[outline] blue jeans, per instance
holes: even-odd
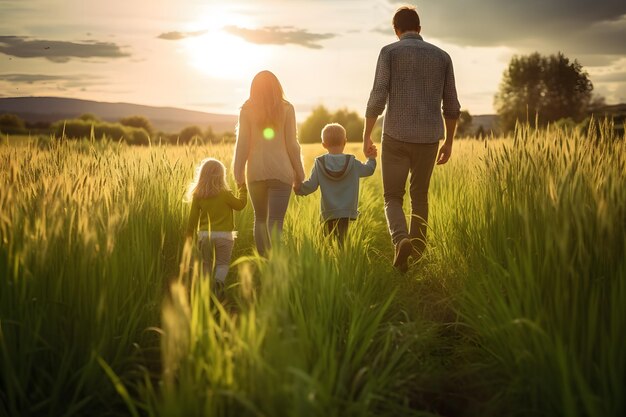
[[[254,237],[258,252],[265,257],[271,246],[270,235],[274,233],[279,237],[282,232],[284,219],[291,194],[292,186],[277,180],[268,180],[256,181],[248,183],[248,189],[251,201],[254,211]]]

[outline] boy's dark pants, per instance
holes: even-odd
[[[338,218],[334,219],[330,219],[324,223],[324,231],[326,236],[333,236],[337,239],[339,244],[343,245],[347,233],[350,220],[349,218]]]
[[[410,238],[418,252],[422,254],[426,245],[426,239],[428,215],[428,192],[430,180],[438,151],[438,143],[427,144],[409,143],[395,140],[385,136],[382,143],[382,174],[386,217],[393,244],[397,245],[403,238]],[[405,214],[403,210],[403,200],[406,190],[406,182],[410,172],[410,179],[411,218],[408,230]]]

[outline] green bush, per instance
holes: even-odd
[[[115,141],[125,140],[128,144],[135,145],[146,145],[150,144],[150,138],[147,132],[142,128],[136,128],[122,125],[118,123],[100,122],[95,122],[87,120],[74,119],[72,120],[66,120],[57,122],[52,125],[52,133],[58,137],[64,137],[70,139],[77,139],[88,138],[98,140],[105,138]]]
[[[27,133],[24,120],[18,116],[13,114],[0,114],[0,132],[4,134],[23,134]]]
[[[149,119],[143,116],[134,115],[136,116],[131,116],[125,117],[119,120],[119,123],[124,126],[135,128],[142,128],[151,135],[154,130],[152,125]]]
[[[188,126],[181,130],[179,137],[179,143],[184,143],[184,144],[192,142],[194,140],[198,140],[202,141],[203,135],[201,128],[197,126]]]

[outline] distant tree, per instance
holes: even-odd
[[[358,141],[362,140],[362,135],[364,127],[364,120],[358,113],[344,109],[340,109],[330,116],[330,123],[340,123],[346,130],[347,137],[349,141]]]
[[[472,122],[472,117],[468,110],[462,110],[459,118],[457,122],[456,132],[458,136],[463,137],[471,134],[470,130]]]
[[[338,110],[334,113],[330,113],[322,104],[314,108],[312,112],[309,116],[302,124],[299,129],[299,139],[301,143],[315,143],[321,141],[321,131],[326,124],[331,123],[340,123],[346,130],[347,137],[349,141],[361,141],[364,124],[363,118],[357,113],[344,108]]]
[[[543,56],[536,52],[527,56],[514,56],[508,66],[503,75],[499,90],[495,97],[495,104],[503,130],[511,130],[517,121],[527,121],[534,126],[536,116],[540,126],[564,118],[570,117],[575,120],[583,119],[590,101],[593,86],[587,74],[576,60],[572,62],[560,52],[555,55]]]
[[[195,139],[202,139],[202,131],[200,127],[193,125],[195,126],[188,126],[181,130],[179,137],[179,143],[189,143]]]
[[[207,141],[212,142],[214,142],[218,140],[217,136],[214,132],[212,126],[208,126],[205,132],[204,133],[204,137]]]
[[[175,144],[179,141],[179,137],[178,133],[171,133],[160,131],[159,131],[154,134],[154,138],[153,143],[158,144]]]
[[[14,130],[25,129],[25,121],[18,116],[14,114],[9,114],[5,113],[0,115],[0,128],[5,129],[10,129]]]
[[[224,132],[221,136],[221,141],[228,143],[235,143],[236,141],[236,136],[235,132],[231,131],[226,131],[228,132]]]
[[[136,116],[131,116],[120,119],[119,123],[125,126],[144,129],[149,135],[152,135],[154,131],[153,127],[149,119],[143,116],[135,115]]]
[[[486,135],[485,130],[482,124],[476,129],[475,136],[475,137],[481,139],[485,137]]]
[[[298,136],[301,143],[312,143],[319,142],[321,139],[320,135],[323,127],[331,121],[331,115],[323,105],[321,105],[314,108],[312,112],[307,119],[303,122],[299,128]]]
[[[76,118],[79,120],[93,122],[100,122],[101,120],[100,118],[95,115],[91,113],[85,113]]]
[[[50,129],[52,123],[51,122],[43,121],[35,121],[37,122],[32,122],[30,123],[26,122],[26,127],[41,131],[46,131]]]

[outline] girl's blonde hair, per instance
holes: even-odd
[[[256,122],[260,128],[277,128],[283,116],[284,110],[284,103],[288,102],[285,99],[283,89],[277,77],[270,71],[265,70],[260,72],[253,78],[250,89],[250,95],[248,99],[242,107],[250,107],[255,115]]]
[[[223,163],[216,159],[212,158],[206,158],[200,162],[196,169],[194,180],[190,185],[187,192],[187,201],[191,201],[194,198],[204,198],[213,197],[217,195],[221,192],[229,189],[226,179],[226,169]]]

